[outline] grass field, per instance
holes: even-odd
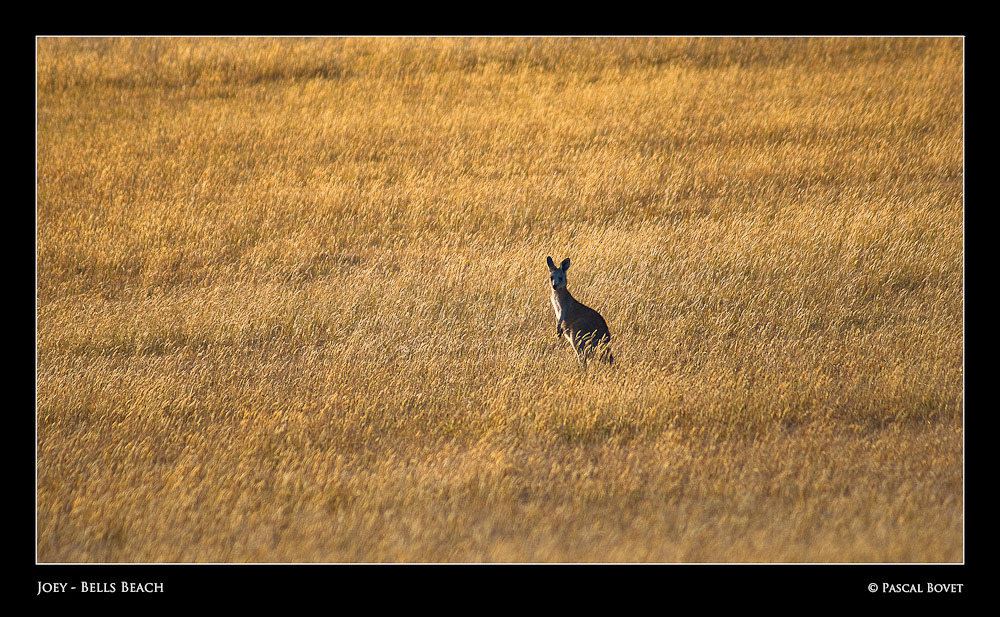
[[[41,562],[963,562],[963,39],[922,38],[160,39],[40,38],[37,42],[37,559]],[[547,257],[572,259],[568,287],[577,299],[601,311],[610,326],[616,366],[581,370],[567,344],[557,338],[548,287]]]

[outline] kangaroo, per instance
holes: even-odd
[[[615,360],[608,346],[610,342],[610,333],[604,318],[596,311],[575,300],[568,290],[566,273],[570,264],[570,258],[564,259],[558,268],[549,255],[547,262],[550,272],[550,280],[552,289],[551,300],[557,322],[557,336],[566,338],[572,345],[585,370],[588,357],[596,355],[600,361],[612,365]]]

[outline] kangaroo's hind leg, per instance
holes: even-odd
[[[587,368],[587,359],[589,348],[584,336],[582,336],[575,332],[567,336],[567,337],[573,349],[577,359],[585,372]]]

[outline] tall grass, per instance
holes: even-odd
[[[963,560],[963,56],[961,39],[908,38],[680,39],[40,38],[37,59],[37,308],[38,560],[45,562],[562,562],[729,561],[938,562]],[[556,333],[547,294],[545,256],[573,258],[568,287],[609,321],[617,367],[583,374]]]

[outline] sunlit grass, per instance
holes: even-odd
[[[960,39],[44,39],[38,40],[37,365],[39,561],[327,561],[817,561],[962,561],[963,269],[962,43]],[[577,298],[602,312],[612,332],[616,367],[583,373],[556,332],[547,294],[545,256],[573,258],[568,285]]]

